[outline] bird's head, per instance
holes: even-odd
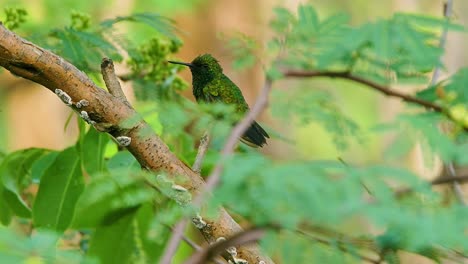
[[[167,61],[170,63],[184,65],[189,67],[192,73],[193,78],[197,78],[210,79],[215,77],[223,72],[223,69],[215,58],[209,54],[205,54],[197,57],[190,63],[181,62],[173,61]]]

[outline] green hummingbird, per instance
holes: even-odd
[[[192,75],[193,94],[197,101],[198,102],[221,102],[227,104],[234,105],[236,112],[244,115],[249,109],[249,108],[238,86],[233,82],[223,73],[223,69],[215,58],[209,54],[205,54],[197,57],[190,63],[171,61],[167,61],[170,63],[184,65],[190,68]],[[265,130],[256,122],[254,121],[241,138],[242,142],[252,147],[261,147],[266,144],[266,138],[270,138]]]

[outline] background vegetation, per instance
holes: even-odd
[[[265,78],[274,80],[269,105],[262,122],[272,136],[268,147],[260,151],[243,146],[225,162],[221,183],[207,202],[206,215],[215,216],[219,204],[228,209],[244,227],[263,227],[269,232],[260,242],[266,253],[279,263],[347,263],[364,262],[411,263],[427,261],[465,262],[468,253],[466,196],[461,182],[453,187],[451,177],[466,179],[468,114],[467,69],[462,67],[466,54],[456,47],[461,43],[452,36],[465,36],[464,9],[467,3],[455,1],[452,16],[442,17],[443,3],[404,5],[359,1],[349,7],[349,1],[331,1],[327,4],[303,4],[256,2],[257,8],[268,12],[249,15],[247,21],[234,11],[243,9],[243,3],[201,1],[103,1],[97,4],[45,0],[32,3],[6,3],[1,19],[5,25],[25,38],[64,57],[102,86],[99,65],[105,55],[119,63],[117,70],[136,108],[183,163],[194,164],[199,139],[207,127],[212,127],[212,140],[201,174],[207,176],[216,163],[229,130],[231,108],[222,105],[198,106],[193,101],[183,68],[165,63],[169,59],[189,61],[198,54],[213,53],[244,92],[251,106]],[[0,263],[69,263],[76,262],[107,263],[157,263],[164,251],[173,225],[192,211],[178,205],[184,198],[176,197],[167,178],[143,171],[129,152],[119,149],[111,138],[87,125],[53,95],[2,71],[2,85],[0,178]],[[182,243],[173,263],[181,263],[196,250]],[[402,12],[418,5],[420,13],[388,12],[394,5]],[[445,51],[451,51],[459,61],[443,62]],[[186,235],[204,245],[192,228]],[[444,30],[448,32],[447,47],[440,45]],[[378,86],[398,93],[383,96]],[[450,188],[433,187],[444,179]],[[433,73],[439,67],[443,75]]]

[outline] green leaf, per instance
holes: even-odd
[[[255,64],[256,60],[255,54],[258,49],[258,45],[254,38],[252,38],[246,35],[241,33],[237,33],[234,37],[230,38],[228,44],[227,42],[228,47],[232,52],[235,58],[232,64],[233,69],[244,69],[252,67]]]
[[[385,60],[391,60],[394,55],[393,51],[391,49],[391,44],[390,40],[392,36],[392,32],[389,30],[391,29],[389,21],[379,21],[374,25],[374,29],[372,39],[375,51],[377,55],[378,56]]]
[[[333,143],[340,149],[345,149],[349,144],[350,140],[360,139],[359,126],[352,119],[348,118],[344,112],[334,103],[333,97],[330,93],[318,90],[301,89],[296,91],[286,93],[279,91],[272,91],[272,114],[284,120],[291,121],[300,125],[307,125],[311,123],[316,122],[330,132],[333,138]]]
[[[61,232],[65,230],[69,225],[74,215],[76,201],[77,201],[84,188],[83,177],[81,172],[79,155],[73,146],[61,152],[56,158],[52,165],[45,172],[41,180],[37,196],[33,206],[33,218],[34,224],[38,227],[43,227]]]
[[[118,218],[134,208],[139,206],[144,203],[152,201],[155,195],[154,191],[145,185],[145,178],[143,175],[139,164],[133,156],[127,151],[120,151],[109,160],[107,165],[108,173],[98,175],[92,179],[78,201],[76,207],[76,213],[72,224],[76,228],[86,228],[104,225]]]
[[[317,30],[319,23],[318,15],[317,14],[314,8],[310,5],[300,5],[298,8],[298,25],[299,29],[303,29],[304,31],[308,31],[312,30],[313,31]]]
[[[288,9],[280,7],[277,7],[273,10],[275,14],[275,19],[270,22],[270,27],[276,31],[278,33],[283,33],[288,32],[291,23],[295,20],[294,16]]]
[[[135,254],[135,229],[136,222],[135,218],[137,214],[137,208],[134,208],[118,219],[110,224],[101,226],[96,229],[92,237],[88,254],[97,257],[101,263],[113,263],[117,264],[122,263],[122,264],[131,263],[132,255]]]
[[[3,25],[10,30],[14,30],[16,29],[26,22],[25,18],[28,14],[26,10],[22,8],[12,7],[4,7],[5,17],[3,20]]]
[[[409,153],[410,150],[414,147],[415,143],[414,138],[410,137],[407,133],[403,133],[399,135],[394,139],[394,140],[389,146],[384,153],[384,156],[391,159],[392,158],[399,158]]]
[[[0,166],[0,175],[3,187],[2,196],[6,205],[10,208],[13,213],[21,217],[29,218],[31,214],[27,201],[24,200],[22,194],[23,189],[27,187],[32,182],[31,173],[31,168],[33,163],[47,152],[48,150],[32,148],[14,152],[5,157]]]
[[[395,20],[394,30],[395,28],[394,34],[400,37],[395,40],[401,42],[401,46],[413,60],[413,62],[417,67],[422,69],[426,68],[431,68],[434,66],[439,65],[439,58],[442,53],[441,49],[433,45],[426,43],[431,39],[431,35],[416,30],[409,25],[407,21],[403,19],[403,20]]]
[[[92,182],[87,187],[81,196],[76,206],[76,213],[73,222],[73,226],[77,228],[87,228],[96,226],[105,225],[111,222],[144,203],[152,201],[155,194],[153,190],[144,185],[144,176],[135,175],[129,171],[113,170],[110,175],[103,175],[93,178]]]
[[[33,182],[40,182],[40,180],[47,169],[52,165],[59,153],[58,151],[53,151],[49,153],[44,155],[38,159],[32,164],[31,171],[31,177]]]
[[[160,37],[154,36],[146,42],[142,44],[135,49],[130,50],[131,59],[127,62],[131,69],[132,75],[131,79],[134,80],[134,88],[136,98],[143,101],[150,101],[151,103],[168,100],[173,101],[178,100],[180,96],[177,91],[185,89],[187,85],[176,73],[182,68],[176,65],[167,63],[167,60],[173,58],[174,54],[178,51],[181,46],[181,42],[177,40],[168,40]]]
[[[141,243],[136,243],[140,248],[140,252],[145,253],[146,263],[157,263],[157,261],[164,251],[164,245],[166,245],[170,235],[171,231],[164,225],[162,230],[157,230],[154,226],[155,216],[154,203],[150,202],[142,205],[138,211],[137,218],[137,226],[136,233],[137,231],[139,236],[135,239],[141,240]],[[159,218],[161,210],[157,210],[157,215]]]
[[[143,13],[138,13],[128,16],[119,16],[113,19],[109,19],[101,22],[101,26],[105,28],[110,28],[115,24],[124,21],[141,23],[149,26],[167,37],[174,39],[178,39],[175,33],[177,30],[175,26],[173,21],[167,18],[155,13],[150,13],[147,12]]]
[[[46,232],[42,230],[36,230],[30,235],[26,236],[18,231],[0,227],[0,263],[17,263],[32,264],[36,263],[75,264],[91,264],[91,261],[83,260],[83,255],[77,251],[68,249],[57,248],[57,242],[60,237],[58,234],[51,232]]]
[[[0,167],[0,174],[2,178],[2,182],[5,187],[9,190],[15,193],[20,193],[23,187],[28,186],[30,182],[31,167],[34,161],[38,159],[47,152],[47,150],[41,149],[31,148],[14,152],[8,155],[3,161]]]
[[[463,104],[468,107],[468,89],[466,88],[468,85],[468,67],[466,67],[461,69],[454,75],[450,78],[450,83],[445,86],[444,89],[447,95],[447,100],[449,100],[451,104],[459,104],[457,103]]]
[[[465,29],[463,25],[452,23],[445,18],[442,18],[434,17],[422,14],[413,14],[397,13],[396,16],[402,16],[406,18],[410,23],[412,23],[417,26],[424,27],[430,29],[439,28],[437,29],[442,29],[446,27],[448,30],[455,31],[464,31]]]
[[[29,207],[19,194],[11,191],[7,189],[3,189],[3,198],[8,206],[14,214],[20,217],[26,218],[30,218],[31,216],[31,210]]]
[[[13,214],[9,206],[8,202],[4,197],[4,192],[6,191],[3,185],[0,185],[0,223],[2,223],[4,225],[8,225],[10,222],[12,218]]]
[[[339,13],[331,16],[327,18],[320,22],[319,31],[320,34],[326,34],[330,32],[336,31],[336,29],[343,27],[343,25],[347,24],[350,20],[350,16],[347,14],[343,13]]]
[[[439,123],[444,119],[443,115],[439,113],[423,113],[415,115],[402,115],[398,117],[399,121],[394,128],[403,128],[400,132],[402,137],[410,137],[412,142],[419,141],[423,147],[427,146],[429,151],[424,152],[426,160],[430,164],[434,153],[438,154],[443,161],[450,161],[456,158],[457,146],[446,134],[442,133],[438,127]]]
[[[121,151],[117,153],[112,157],[111,157],[107,163],[107,168],[110,170],[118,170],[120,171],[125,170],[130,171],[134,170],[138,170],[141,168],[138,162],[135,158],[130,152],[125,150],[126,151]]]
[[[110,57],[117,61],[122,59],[121,55],[118,52],[117,48],[111,43],[99,32],[88,32],[76,30],[72,28],[64,28],[66,29],[55,30],[52,35],[54,37],[60,40],[60,44],[52,47],[56,49],[58,53],[70,61],[79,68],[90,72],[100,70],[96,65],[99,65],[102,57]]]
[[[106,147],[109,141],[109,136],[105,133],[101,133],[92,127],[90,127],[82,143],[82,147],[80,153],[83,167],[87,174],[92,176],[95,174],[104,170],[104,155]]]

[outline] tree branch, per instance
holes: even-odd
[[[103,58],[102,60],[101,67],[101,71],[103,78],[104,81],[108,89],[109,93],[123,100],[127,101],[126,97],[122,89],[117,77],[115,73],[114,65],[112,60],[108,58]]]
[[[400,98],[404,101],[413,103],[438,112],[443,112],[443,108],[440,106],[431,102],[427,101],[396,91],[385,86],[361,77],[353,75],[349,72],[345,71],[343,72],[321,71],[302,71],[289,70],[282,72],[285,77],[307,78],[322,77],[338,78],[350,80],[358,83],[363,84],[388,96]]]
[[[435,185],[448,184],[448,183],[452,184],[456,181],[459,185],[460,184],[464,182],[468,182],[468,175],[455,175],[455,176],[450,173],[448,175],[441,177],[435,179],[430,182],[431,185]],[[396,189],[395,194],[397,197],[401,197],[412,192],[414,190],[410,188],[403,188],[401,189],[397,190]]]
[[[198,196],[205,187],[205,183],[201,177],[178,159],[133,108],[99,87],[90,80],[84,73],[62,58],[21,38],[0,24],[0,65],[14,74],[40,84],[57,94],[64,103],[80,113],[83,118],[101,131],[105,131],[116,138],[124,136],[127,149],[133,154],[143,168],[155,171],[164,171],[175,180],[182,178],[182,186],[191,192],[192,196]],[[211,242],[219,237],[229,237],[241,231],[240,227],[225,210],[221,208],[218,219],[214,220],[208,219],[202,219],[204,224],[199,229],[207,241]],[[252,245],[238,248],[238,255],[250,263],[258,263],[261,259],[267,263],[274,263],[267,257],[262,256],[258,246]],[[86,105],[78,104],[87,101]]]
[[[256,242],[264,236],[265,232],[264,228],[254,228],[252,229],[243,231],[233,236],[226,239],[222,239],[206,247],[192,255],[184,264],[202,264],[206,263],[216,256],[222,253],[227,250],[231,256],[235,261],[237,254],[236,247],[249,243],[252,243]]]

